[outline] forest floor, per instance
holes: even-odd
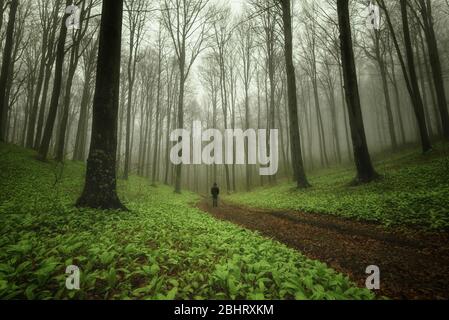
[[[308,177],[312,187],[307,189],[297,189],[294,183],[278,180],[277,185],[266,185],[255,189],[250,192],[238,192],[226,197],[230,202],[237,203],[250,207],[287,211],[297,211],[307,213],[316,213],[372,222],[395,228],[409,227],[431,231],[449,231],[449,143],[434,144],[434,150],[424,156],[419,148],[412,148],[391,154],[374,157],[374,165],[381,178],[374,182],[354,187],[350,183],[356,174],[353,166],[339,166],[316,170],[308,173]]]
[[[313,188],[306,191],[293,190],[292,185],[285,183],[227,197],[219,209],[213,209],[197,195],[187,192],[177,196],[169,186],[151,187],[147,179],[133,176],[127,181],[118,180],[119,197],[131,211],[125,212],[79,209],[73,206],[82,191],[85,172],[84,163],[67,161],[62,165],[53,161],[43,162],[36,160],[36,152],[11,145],[0,144],[0,299],[341,299],[375,299],[375,295],[365,288],[365,270],[368,265],[379,265],[381,272],[381,289],[376,298],[448,298],[448,282],[449,170],[449,159],[441,149],[423,157],[416,151],[404,152],[375,165],[385,178],[375,183],[355,188],[347,186],[354,171],[350,168],[331,169],[310,175]],[[81,268],[81,291],[68,291],[65,287],[66,267],[73,264]]]
[[[67,161],[62,165],[52,161],[44,162],[36,161],[36,152],[0,143],[0,299],[246,299],[250,300],[279,299],[374,299],[373,293],[363,287],[359,287],[345,275],[337,272],[319,261],[308,259],[298,251],[255,232],[215,218],[193,207],[199,200],[198,196],[187,191],[178,196],[169,186],[150,187],[148,179],[131,176],[128,181],[118,180],[119,197],[131,211],[125,212],[78,209],[74,205],[82,190],[85,172],[84,163]],[[80,291],[69,291],[66,287],[66,268],[70,265],[76,265],[81,269]]]
[[[432,152],[423,155],[419,148],[412,148],[384,156],[374,157],[375,168],[382,178],[367,185],[353,186],[349,184],[355,175],[353,166],[322,169],[307,174],[312,187],[308,189],[297,189],[292,182],[280,181],[275,185],[266,185],[249,192],[240,192],[225,196],[219,208],[212,208],[209,201],[203,200],[198,207],[220,219],[230,221],[246,228],[258,231],[304,253],[307,257],[325,262],[332,268],[350,276],[352,280],[361,286],[365,285],[367,265],[379,265],[381,276],[381,289],[379,294],[398,299],[437,298],[449,298],[449,145],[445,143],[436,143]]]
[[[430,233],[413,230],[394,231],[372,223],[351,220],[329,215],[303,213],[295,211],[272,210],[251,208],[225,202],[221,202],[219,208],[213,208],[210,200],[202,200],[198,206],[201,210],[208,212],[216,218],[232,222],[247,229],[259,231],[263,235],[282,242],[306,255],[309,259],[315,259],[326,263],[332,268],[342,273],[349,275],[352,280],[364,287],[367,275],[364,270],[370,265],[376,265],[380,267],[381,283],[380,295],[396,299],[449,299],[449,235],[445,233]]]

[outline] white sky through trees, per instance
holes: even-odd
[[[200,104],[206,93],[206,91],[201,82],[198,68],[203,62],[203,57],[210,49],[204,50],[197,59],[192,67],[192,70],[188,80],[186,89],[188,94],[186,98],[186,107],[189,108],[188,104],[193,100]],[[160,15],[158,2],[154,2],[147,17],[148,22],[146,27],[145,33],[140,50],[144,50],[148,46],[156,49],[159,24],[158,20]],[[234,18],[237,22],[237,17],[241,14],[245,3],[249,1],[246,0],[210,0],[210,4],[215,4],[219,7],[223,7],[230,6],[232,14],[231,22]],[[123,34],[124,37],[122,45],[124,50],[123,53],[126,53],[126,49],[129,45],[129,30],[127,27],[127,20],[126,15],[129,13],[125,12]],[[167,35],[166,43],[165,45],[167,53],[171,52],[174,55],[173,47],[171,38]],[[126,57],[124,54],[122,57],[122,63]]]

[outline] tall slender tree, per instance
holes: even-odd
[[[61,4],[63,0],[56,0],[54,3],[53,10],[51,15],[52,21],[48,39],[48,42],[45,54],[45,74],[41,100],[38,114],[36,132],[34,142],[34,148],[37,150],[39,147],[42,140],[42,133],[44,129],[48,90],[49,90],[51,77],[53,73],[54,64],[56,57],[55,43],[58,42],[56,38],[59,22],[59,9]]]
[[[404,39],[407,61],[407,66],[403,56],[396,33],[393,22],[386,4],[385,0],[378,0],[378,3],[383,11],[397,55],[401,66],[407,89],[409,93],[413,107],[415,117],[419,130],[419,135],[423,152],[431,151],[431,145],[427,129],[427,125],[425,120],[423,103],[417,79],[414,60],[413,51],[408,22],[407,6],[407,2],[404,3],[400,2],[401,8],[402,27],[404,35]]]
[[[163,69],[162,63],[163,56],[162,58],[164,47],[164,41],[162,33],[162,25],[161,22],[159,26],[158,39],[157,43],[158,45],[158,52],[157,75],[157,82],[156,105],[156,125],[154,137],[154,142],[153,163],[151,179],[152,185],[156,187],[157,177],[157,168],[158,170],[157,162],[159,151],[158,143],[160,140],[159,130],[160,128],[161,104],[161,80]]]
[[[223,115],[224,128],[228,129],[229,118],[228,105],[229,105],[228,98],[228,94],[227,79],[228,75],[225,56],[229,55],[228,51],[229,43],[232,34],[230,31],[230,22],[229,18],[230,14],[230,7],[225,7],[218,11],[217,18],[213,20],[214,40],[214,49],[215,53],[214,56],[219,67],[220,83],[220,89],[221,103]],[[225,173],[226,189],[228,193],[231,191],[231,185],[229,168],[229,164],[224,164]]]
[[[66,20],[70,15],[67,11],[61,23],[59,36],[58,41],[56,55],[56,61],[54,79],[53,88],[49,110],[41,144],[38,151],[39,153],[38,158],[42,160],[46,160],[47,158],[50,145],[50,141],[53,134],[53,130],[58,109],[61,91],[62,89],[63,68],[65,53],[65,46],[67,34]],[[71,0],[66,0],[66,7],[70,6],[72,2]]]
[[[128,26],[130,35],[129,44],[129,53],[127,69],[128,79],[128,92],[127,103],[126,126],[126,139],[125,141],[126,147],[123,179],[128,179],[132,158],[132,145],[131,141],[132,131],[132,110],[134,101],[133,98],[134,88],[136,76],[136,69],[140,47],[143,40],[145,26],[148,8],[148,2],[145,0],[124,0],[128,15]]]
[[[88,124],[89,120],[89,110],[93,92],[91,86],[94,80],[95,66],[98,49],[98,42],[99,38],[95,39],[95,40],[83,54],[84,82],[81,97],[80,113],[76,133],[75,144],[73,156],[73,160],[82,161],[86,160]]]
[[[373,166],[369,152],[366,138],[359,93],[357,75],[353,47],[349,10],[349,0],[337,1],[337,6],[340,35],[340,43],[342,59],[343,72],[345,89],[345,93],[347,104],[353,144],[354,157],[357,173],[355,183],[367,183],[379,177]]]
[[[9,96],[7,95],[8,91],[7,88],[9,79],[12,75],[10,73],[11,69],[12,57],[14,42],[14,33],[16,18],[17,11],[19,4],[19,0],[11,0],[10,4],[8,21],[6,33],[6,37],[5,44],[3,52],[2,64],[0,76],[0,141],[6,141],[6,129],[7,119],[9,104]]]
[[[162,7],[164,25],[168,31],[172,40],[179,68],[179,85],[177,115],[177,126],[181,129],[184,125],[184,107],[185,85],[191,70],[192,66],[200,53],[204,50],[207,37],[207,27],[213,15],[213,11],[208,10],[209,0],[164,0]],[[176,165],[175,190],[176,193],[181,193],[182,165]],[[182,142],[181,136],[178,142]]]
[[[298,188],[305,188],[310,186],[305,173],[302,155],[301,143],[298,119],[298,107],[295,68],[293,62],[292,26],[291,9],[291,5],[290,0],[281,0],[284,37],[284,42],[285,58],[287,78],[288,112],[289,110],[289,125],[292,163],[294,178],[297,184]]]
[[[438,44],[434,28],[434,24],[432,10],[432,5],[430,0],[418,0],[419,8],[422,18],[425,36],[428,48],[430,66],[431,66],[434,83],[440,116],[444,137],[449,140],[449,115],[447,105],[446,93],[444,86],[443,74],[441,65],[441,61],[439,53]]]
[[[93,10],[93,0],[89,0],[89,2],[85,1],[82,4],[80,17],[81,21],[79,30],[73,29],[70,56],[70,61],[68,65],[68,70],[65,84],[62,112],[62,117],[59,126],[59,130],[56,143],[56,160],[61,162],[64,161],[67,137],[69,114],[72,97],[72,90],[73,82],[79,61],[82,54],[86,48],[80,47],[84,44],[88,45],[92,38],[93,34],[89,34],[87,43],[80,41],[88,35],[87,32],[89,28],[89,24],[92,8]]]
[[[414,105],[414,109],[418,124],[423,152],[429,152],[432,148],[431,143],[428,134],[427,125],[425,119],[424,107],[422,97],[420,91],[417,77],[415,67],[415,61],[411,38],[410,33],[408,13],[407,7],[408,5],[406,0],[400,0],[401,14],[405,48],[407,60],[409,77],[410,84],[412,96],[412,101]]]
[[[246,130],[250,129],[250,87],[254,71],[252,50],[253,51],[255,46],[254,25],[251,20],[245,17],[243,22],[237,31],[238,41],[238,49],[239,51],[242,71],[240,73],[244,88],[245,120],[245,128]],[[246,190],[250,191],[252,182],[251,179],[251,171],[250,167],[246,167]],[[245,157],[245,163],[248,163],[248,155],[246,152]],[[245,141],[245,149],[248,150],[248,141]],[[233,95],[232,89],[231,94]]]

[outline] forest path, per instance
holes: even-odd
[[[449,299],[449,233],[426,233],[414,230],[409,230],[400,232],[385,228],[376,224],[345,219],[330,215],[308,214],[292,211],[269,210],[250,208],[220,201],[218,208],[213,208],[211,199],[203,199],[197,207],[219,219],[229,221],[251,230],[256,230],[265,236],[275,239],[299,251],[309,258],[319,260],[326,263],[335,270],[347,275],[360,286],[364,288],[367,275],[365,271],[368,265],[377,265],[380,269],[381,290],[377,293],[395,299]]]

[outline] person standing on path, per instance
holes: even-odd
[[[214,183],[213,187],[211,189],[211,193],[213,200],[213,207],[218,207],[218,198],[220,190],[219,189],[217,183]]]

